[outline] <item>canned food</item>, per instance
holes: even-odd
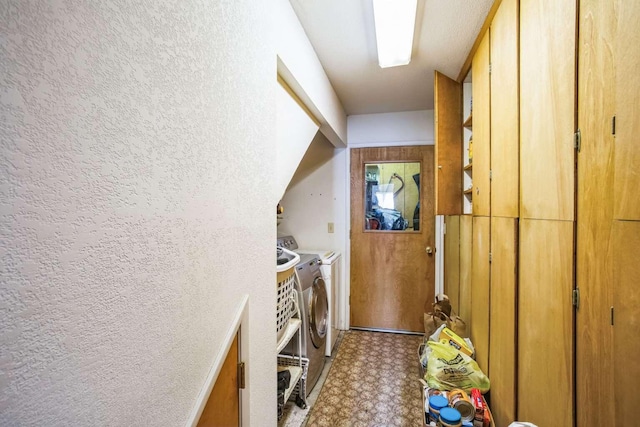
[[[475,408],[466,392],[461,389],[454,389],[449,392],[449,406],[456,409],[461,415],[462,421],[473,421],[475,414]]]

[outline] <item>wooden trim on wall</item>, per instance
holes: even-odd
[[[482,26],[470,51],[459,73],[457,80],[458,82],[462,83],[466,77],[471,67],[472,60],[480,44],[483,39],[484,35],[488,30],[499,7],[503,0],[495,0]]]
[[[320,121],[318,120],[312,112],[305,104],[301,99],[280,75],[279,73],[277,76],[277,81],[285,90],[296,102],[317,126],[320,127],[321,125]]]

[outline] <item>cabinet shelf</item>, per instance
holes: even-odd
[[[466,190],[465,191],[464,189],[463,194],[471,196],[473,191],[473,189],[468,189]]]
[[[469,163],[465,165],[463,169],[466,170],[464,171],[471,170],[473,166],[473,164],[472,163]]]
[[[472,115],[471,113],[463,123],[463,126],[467,128],[472,128]]]

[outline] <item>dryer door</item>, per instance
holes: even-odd
[[[325,343],[328,325],[328,302],[325,281],[320,277],[316,277],[313,283],[309,300],[309,327],[311,340],[316,348],[320,348]]]

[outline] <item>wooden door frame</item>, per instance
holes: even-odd
[[[344,179],[346,183],[345,187],[344,198],[345,214],[344,218],[345,224],[344,228],[345,232],[342,279],[343,281],[343,297],[339,308],[341,311],[341,320],[340,329],[347,330],[351,329],[350,318],[351,309],[350,305],[351,285],[350,281],[351,265],[350,223],[351,213],[351,207],[350,202],[351,198],[350,179],[351,149],[358,148],[373,148],[402,146],[423,145],[431,145],[435,147],[435,142],[433,138],[428,140],[399,142],[363,143],[348,145],[345,150],[346,155],[343,166]],[[444,240],[444,230],[439,227],[438,220],[435,223],[434,239],[438,242],[438,239]],[[438,288],[438,278],[443,279],[443,272],[439,270],[439,264],[436,262],[434,274],[435,276],[435,292]],[[442,253],[443,249],[436,246]]]
[[[348,182],[345,200],[346,204],[346,222],[351,228],[352,205],[352,186],[351,179],[353,179],[351,167],[354,159],[351,149],[362,149],[381,150],[385,151],[388,149],[414,149],[420,147],[427,147],[432,151],[431,156],[434,155],[435,148],[432,140],[424,141],[413,141],[413,143],[400,143],[358,144],[349,147],[345,168],[348,175],[347,184]],[[400,162],[415,161],[421,163],[421,173],[430,178],[430,187],[434,186],[433,173],[433,159],[416,159],[404,157],[401,153],[397,160]],[[351,250],[355,229],[350,229],[347,233],[346,246],[348,249],[348,267],[345,267],[345,274],[349,281],[348,288],[350,294],[353,283],[351,283],[353,272],[351,268]],[[429,233],[431,237],[429,241],[429,246],[435,246],[438,239],[436,232],[436,225],[437,223],[435,214],[433,211],[429,226]],[[436,277],[437,261],[434,255],[431,270],[432,280],[429,280],[428,289],[434,296],[437,289]],[[360,326],[360,328],[393,332],[408,333],[414,329],[379,327]],[[424,200],[425,194],[430,194],[435,207],[435,202],[433,198],[432,190],[422,190],[428,193],[421,193],[421,202],[428,203]],[[354,320],[350,318],[353,315],[350,304],[346,306],[350,324]],[[384,163],[398,163],[394,160],[385,161],[369,159],[373,162]],[[430,307],[430,302],[425,299],[425,312],[427,303]],[[394,233],[394,231],[389,231],[389,233]]]

